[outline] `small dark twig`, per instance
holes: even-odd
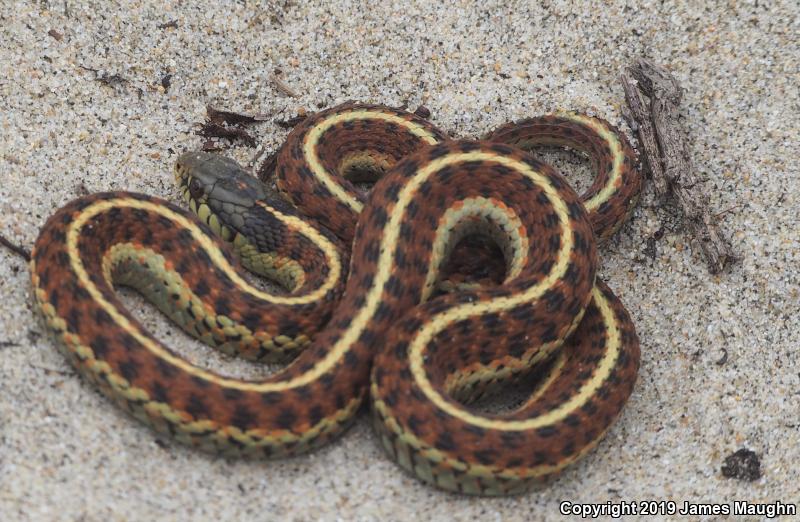
[[[300,96],[297,92],[286,84],[282,77],[283,76],[283,72],[280,68],[276,68],[273,73],[270,77],[270,79],[277,89],[284,94],[290,97],[296,98]]]
[[[719,218],[735,210],[744,206],[744,205],[745,204],[742,203],[735,205],[728,208],[713,215],[714,219]]]
[[[79,66],[83,69],[95,73],[95,77],[94,80],[99,82],[110,87],[113,87],[117,85],[121,85],[129,83],[127,79],[118,74],[114,74],[102,73],[99,70],[81,65]]]
[[[13,243],[1,234],[0,237],[0,244],[1,244],[16,254],[24,258],[26,262],[29,262],[31,258],[31,254],[29,251],[22,247]]]
[[[233,125],[244,124],[249,124],[267,121],[269,117],[263,114],[251,114],[217,109],[209,105],[206,107],[208,120],[213,123],[220,124],[229,124]]]
[[[255,139],[243,129],[235,127],[228,127],[212,122],[204,123],[197,132],[198,135],[210,138],[225,138],[233,140],[237,139],[241,140],[250,147],[255,147],[256,143]]]
[[[280,127],[286,129],[292,129],[297,125],[305,120],[307,116],[303,115],[298,115],[286,120],[274,120],[274,123]]]
[[[170,20],[170,21],[160,24],[156,27],[160,28],[158,29],[176,28],[178,27],[178,23],[177,20]]]
[[[197,132],[198,135],[211,138],[225,138],[233,140],[241,140],[249,146],[254,147],[256,143],[255,139],[240,126],[266,121],[268,117],[262,114],[250,114],[218,109],[209,105],[206,107],[207,113],[207,121],[200,128]],[[203,150],[213,150],[216,148],[212,142],[206,142],[203,146]]]
[[[65,376],[71,375],[73,373],[68,370],[66,371],[35,364],[29,362],[29,367],[41,370],[45,372],[46,374],[50,375],[55,374]]]
[[[208,152],[212,152],[222,150],[222,147],[218,146],[214,141],[209,139],[205,141],[201,147],[203,151]]]

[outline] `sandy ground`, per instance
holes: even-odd
[[[800,114],[800,8],[796,2],[571,2],[552,1],[522,5],[421,2],[391,7],[337,0],[310,6],[303,2],[187,2],[171,7],[139,0],[113,8],[96,1],[2,2],[0,14],[0,233],[29,248],[46,218],[69,199],[90,191],[128,189],[178,200],[170,172],[177,154],[204,143],[193,131],[208,105],[267,114],[270,120],[253,128],[259,147],[233,145],[225,152],[246,163],[278,146],[288,132],[271,122],[351,99],[431,109],[434,123],[456,136],[476,136],[504,122],[561,108],[592,112],[622,126],[623,93],[617,75],[639,54],[671,68],[686,89],[683,113],[695,161],[707,181],[703,187],[742,260],[727,273],[712,278],[673,208],[656,205],[650,188],[631,222],[602,251],[602,275],[626,304],[637,325],[643,353],[639,382],[622,416],[597,449],[544,490],[506,499],[465,498],[436,491],[407,476],[385,457],[364,417],[341,440],[308,456],[277,462],[242,462],[210,457],[159,437],[118,410],[71,370],[32,312],[27,265],[14,254],[0,248],[0,520],[402,520],[406,519],[521,520],[557,518],[561,501],[602,503],[652,499],[679,502],[797,502],[800,498],[800,284],[798,118]],[[145,323],[186,357],[234,375],[255,375],[264,371],[220,356],[178,332],[137,296],[125,297]],[[752,483],[724,477],[720,470],[726,456],[744,446],[760,455],[762,477]],[[292,98],[278,91],[268,78],[276,67],[299,97]],[[647,243],[661,229],[662,239]]]

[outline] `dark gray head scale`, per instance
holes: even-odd
[[[250,208],[256,200],[262,200],[268,196],[263,184],[243,169],[235,160],[219,155],[201,151],[183,153],[177,160],[175,170],[177,181],[183,187],[188,189],[188,196],[198,202],[203,200],[213,209],[219,209],[223,205]]]

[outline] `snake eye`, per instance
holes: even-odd
[[[192,178],[189,184],[189,190],[190,194],[193,199],[198,200],[204,195],[204,191],[200,183],[196,178]]]

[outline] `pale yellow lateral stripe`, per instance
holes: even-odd
[[[439,467],[449,468],[465,472],[468,477],[485,477],[494,475],[500,478],[516,480],[521,479],[528,479],[556,472],[575,462],[591,451],[604,436],[610,426],[600,433],[577,453],[552,465],[545,464],[532,467],[524,467],[506,468],[495,465],[483,465],[472,463],[467,463],[461,459],[449,457],[445,452],[439,450],[418,438],[414,433],[403,430],[386,405],[382,400],[375,400],[375,407],[384,417],[383,422],[385,427],[396,434],[400,443],[414,448],[431,463],[437,462]],[[374,397],[375,383],[372,387]]]
[[[287,381],[259,383],[226,378],[215,375],[168,352],[150,338],[139,331],[106,300],[88,277],[77,251],[77,239],[81,228],[91,216],[115,205],[144,208],[166,214],[191,230],[207,244],[212,244],[192,222],[160,205],[129,199],[112,200],[96,203],[84,210],[68,231],[68,247],[74,270],[94,299],[127,331],[151,352],[196,377],[231,388],[257,392],[281,391],[305,385],[315,381],[338,362],[361,334],[373,316],[381,300],[384,288],[393,270],[396,245],[400,232],[400,223],[406,212],[407,206],[415,197],[420,185],[434,173],[451,164],[474,161],[494,162],[515,170],[528,177],[541,188],[551,202],[561,222],[562,233],[561,244],[557,262],[549,275],[535,287],[540,295],[565,273],[573,240],[568,222],[568,209],[546,176],[534,170],[525,162],[488,152],[476,151],[467,153],[457,153],[444,156],[422,166],[413,177],[409,179],[399,194],[397,203],[384,229],[377,269],[373,284],[365,298],[365,304],[357,311],[348,328],[322,359],[306,372],[302,373]],[[505,307],[511,298],[505,298],[486,303],[475,303],[468,315],[486,310],[495,304]],[[221,253],[217,252],[211,259],[222,269],[230,271],[232,275],[236,275]],[[243,288],[251,288],[247,283],[236,276]]]
[[[554,272],[559,272],[552,280],[560,279],[566,270],[573,241],[570,228],[566,224],[568,220],[568,211],[567,207],[547,178],[522,161],[488,152],[475,151],[466,153],[451,153],[422,166],[412,178],[408,179],[398,196],[397,202],[384,229],[377,269],[373,284],[365,298],[365,304],[357,311],[348,328],[328,353],[315,367],[294,379],[310,382],[335,363],[358,338],[373,316],[381,300],[384,287],[392,273],[400,229],[400,224],[406,213],[406,208],[415,197],[420,187],[431,175],[451,164],[483,161],[497,163],[516,171],[528,177],[541,188],[553,205],[562,225],[561,249],[558,257],[559,261],[545,280],[540,285],[542,294],[553,282],[547,282]],[[479,310],[491,305],[484,303],[475,303],[474,309]]]
[[[81,270],[78,274],[83,277],[85,272],[77,250],[77,243],[83,227],[89,220],[113,207],[124,207],[145,210],[156,213],[176,222],[182,227],[190,231],[197,244],[206,251],[214,265],[222,271],[244,292],[271,303],[290,305],[300,305],[319,300],[335,286],[341,274],[341,265],[336,247],[316,229],[297,217],[284,214],[273,208],[268,209],[289,227],[297,229],[309,237],[323,251],[330,266],[330,273],[323,285],[308,294],[297,296],[281,296],[262,291],[251,285],[239,275],[227,261],[222,253],[208,236],[190,220],[162,205],[131,198],[102,200],[92,204],[79,213],[76,220],[71,223],[67,238],[68,251],[73,260],[77,260]]]
[[[518,276],[522,269],[528,249],[528,238],[519,233],[522,223],[514,210],[508,207],[502,202],[493,198],[477,197],[461,199],[450,206],[439,220],[439,224],[433,244],[433,253],[428,269],[423,289],[422,298],[423,302],[427,301],[434,288],[441,264],[444,260],[447,244],[452,241],[451,232],[456,223],[467,217],[480,216],[486,218],[492,218],[498,227],[502,228],[511,239],[511,244],[514,245],[511,262],[505,279],[509,280]]]
[[[493,312],[508,308],[529,300],[531,294],[535,294],[536,286],[514,298],[509,299],[510,303],[498,306],[493,302],[489,302],[478,312],[468,305],[464,305],[451,309],[437,317],[435,322],[425,324],[420,332],[412,341],[409,351],[410,365],[413,378],[426,396],[439,408],[449,414],[466,422],[483,428],[510,431],[523,431],[552,425],[560,421],[587,402],[598,390],[608,378],[618,357],[621,345],[619,328],[613,311],[608,302],[596,286],[591,293],[595,304],[599,309],[606,325],[607,336],[606,343],[606,351],[592,378],[582,386],[579,392],[558,407],[540,416],[524,420],[504,420],[492,419],[476,415],[445,400],[439,392],[432,387],[424,368],[424,351],[431,339],[446,325],[458,320],[464,319],[478,313]],[[469,309],[469,313],[464,313],[464,309]]]
[[[412,134],[419,137],[424,141],[430,144],[437,144],[440,140],[425,127],[397,115],[383,112],[361,109],[332,115],[314,126],[305,137],[303,145],[303,154],[312,172],[336,198],[347,205],[358,214],[362,210],[363,204],[350,194],[345,191],[337,180],[330,175],[322,165],[317,152],[317,146],[320,136],[333,126],[343,122],[368,119],[384,120],[395,124],[406,129]]]
[[[312,238],[319,247],[324,251],[330,265],[330,274],[324,285],[315,291],[304,296],[290,297],[272,295],[255,288],[241,278],[210,239],[191,221],[162,205],[130,198],[121,198],[96,202],[82,210],[67,230],[67,248],[72,267],[80,281],[97,304],[105,310],[114,320],[121,327],[152,353],[191,374],[225,386],[246,390],[259,390],[263,387],[270,390],[269,385],[218,377],[168,352],[137,328],[109,302],[105,298],[89,277],[78,251],[78,239],[87,222],[95,216],[114,207],[123,207],[144,209],[164,216],[190,231],[200,247],[205,249],[215,266],[222,271],[243,291],[270,302],[289,305],[317,301],[339,280],[341,268],[336,249],[328,240],[315,229],[298,218],[281,214],[273,209],[279,219],[283,220],[287,225],[300,230]],[[279,390],[286,383],[274,383]]]
[[[607,143],[611,152],[613,160],[612,169],[607,183],[598,193],[589,200],[583,203],[588,211],[592,211],[598,208],[612,196],[617,190],[617,181],[620,177],[624,161],[624,152],[622,144],[617,134],[597,119],[583,115],[569,112],[557,113],[558,116],[575,121],[586,127],[590,128],[603,138]]]

